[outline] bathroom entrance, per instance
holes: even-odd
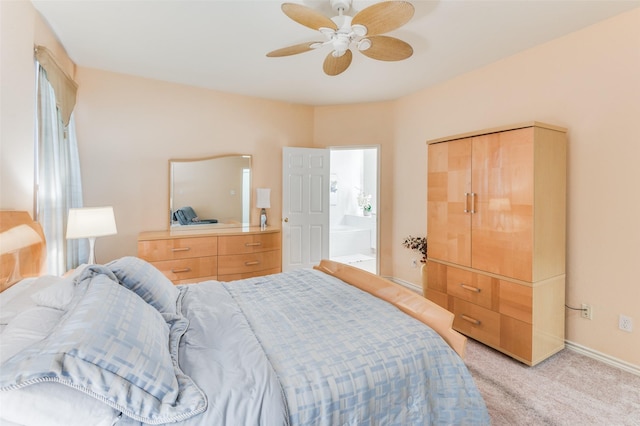
[[[356,267],[377,274],[379,261],[377,248],[378,238],[378,172],[379,166],[378,147],[350,147],[330,147],[330,192],[329,196],[330,206],[330,234],[329,243],[330,259]]]

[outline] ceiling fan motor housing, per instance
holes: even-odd
[[[350,9],[351,5],[351,0],[330,0],[331,2],[331,6],[334,11],[338,12],[342,9],[342,12],[346,12]]]

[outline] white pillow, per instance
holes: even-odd
[[[87,265],[83,264],[77,268],[71,273],[64,277],[54,277],[53,283],[36,292],[32,297],[35,302],[39,305],[61,310],[66,310],[67,306],[73,297],[75,289],[75,278],[80,275]]]
[[[65,311],[44,307],[37,306],[26,310],[15,317],[5,328],[0,336],[0,365],[14,355],[32,344],[40,341],[48,335],[58,323]]]
[[[0,295],[0,324],[6,325],[17,315],[23,311],[32,307],[36,306],[36,302],[32,299],[32,295],[41,289],[50,285],[57,281],[60,277],[48,276],[34,278],[27,278],[20,281],[4,291]]]
[[[119,419],[120,413],[106,404],[70,387],[50,382],[44,382],[14,390],[0,392],[0,425],[9,422],[25,426],[46,425],[84,426],[90,422],[95,425],[112,425]],[[34,306],[16,315],[0,334],[0,365],[23,349],[44,339],[58,324],[65,311],[43,306]],[[47,276],[36,288],[42,288],[43,284],[47,289],[60,284],[63,280],[58,277]]]
[[[7,421],[26,426],[85,426],[89,424],[97,426],[110,426],[116,423],[120,417],[120,413],[106,404],[70,387],[50,382],[43,382],[15,390],[0,392],[0,425]]]
[[[47,307],[64,311],[71,300],[73,296],[75,287],[73,277],[67,277],[65,278],[61,278],[53,284],[46,287],[33,294],[32,298],[37,305]]]

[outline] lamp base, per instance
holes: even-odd
[[[267,226],[267,216],[265,208],[263,208],[261,209],[260,218],[260,224],[261,230],[265,230]]]
[[[90,265],[95,264],[95,245],[96,237],[90,237],[88,238],[89,242],[89,258],[87,262]]]

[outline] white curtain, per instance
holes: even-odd
[[[72,114],[68,126],[64,125],[60,111],[56,104],[56,95],[52,86],[48,81],[45,69],[38,62],[37,92],[37,110],[36,118],[37,126],[36,139],[36,217],[43,228],[47,243],[47,272],[56,276],[79,265],[81,259],[88,258],[87,240],[66,240],[65,235],[68,210],[75,207],[82,207],[82,193],[79,158],[73,116]]]

